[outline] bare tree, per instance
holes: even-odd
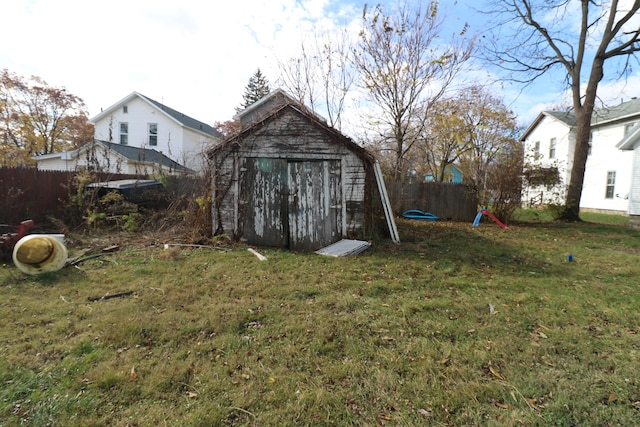
[[[558,67],[564,70],[567,85],[570,89],[573,107],[576,117],[576,140],[563,217],[568,220],[579,220],[579,209],[589,146],[590,127],[599,84],[605,76],[605,66],[618,67],[617,77],[630,71],[629,65],[634,53],[640,51],[640,27],[630,22],[640,8],[640,0],[618,1],[580,0],[580,2],[564,0],[496,0],[492,12],[502,20],[486,40],[492,42],[488,49],[491,57],[497,64],[510,73],[519,77],[512,78],[523,83],[530,83],[547,72]],[[616,74],[616,70],[606,69],[607,75]]]
[[[354,50],[353,61],[361,76],[361,83],[372,104],[379,111],[375,113],[380,123],[380,136],[394,153],[395,160],[392,173],[394,179],[403,178],[405,171],[405,157],[420,138],[431,105],[444,95],[471,55],[474,42],[462,40],[446,43],[439,39],[443,20],[438,12],[438,3],[432,0],[427,5],[404,3],[394,12],[387,14],[379,4],[371,10],[365,6],[358,46]]]
[[[315,111],[326,114],[329,125],[338,129],[342,127],[342,115],[347,97],[355,81],[355,70],[350,66],[349,57],[352,48],[346,29],[331,33],[317,34],[301,42],[299,55],[291,58],[286,61],[279,61],[280,77],[280,82],[285,90],[292,94],[297,100]]]

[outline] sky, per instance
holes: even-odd
[[[250,77],[259,67],[274,89],[279,75],[276,63],[297,55],[302,37],[318,30],[336,31],[341,28],[358,28],[365,1],[335,0],[254,0],[232,1],[172,0],[112,0],[105,2],[82,0],[0,0],[2,15],[0,27],[0,67],[25,77],[37,75],[53,87],[64,87],[71,93],[83,99],[91,117],[135,91],[209,124],[230,120],[242,102],[242,96]],[[562,80],[547,78],[525,89],[513,84],[492,84],[491,89],[517,114],[520,123],[526,126],[543,110],[560,103],[562,98]],[[471,33],[481,32],[486,23],[470,5],[478,4],[476,0],[442,0],[440,13],[444,14],[446,31],[457,31],[469,22]],[[636,72],[626,83],[618,82],[607,89],[609,97],[616,100],[640,95],[640,73]],[[480,80],[491,74],[490,70],[475,72]]]

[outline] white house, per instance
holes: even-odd
[[[94,136],[96,140],[108,143],[113,146],[120,145],[155,151],[190,170],[200,172],[206,170],[206,158],[203,153],[222,138],[221,134],[205,123],[192,118],[161,103],[136,92],[134,92],[102,111],[89,121],[95,126]],[[39,156],[36,160],[40,169],[51,169],[58,166],[63,159],[67,160],[80,153],[68,152],[72,154],[58,153],[57,157]],[[129,160],[125,154],[125,158],[121,158],[120,171],[109,169],[113,172],[120,172],[124,169],[137,169],[139,165],[124,166]],[[152,152],[148,151],[144,157],[154,156]],[[68,160],[64,167],[69,168]],[[121,151],[131,154],[128,150]]]
[[[592,115],[591,146],[586,166],[580,205],[580,210],[626,214],[628,209],[632,175],[633,152],[620,150],[617,146],[625,137],[636,123],[640,123],[640,100],[634,98],[615,106],[599,109]],[[557,167],[560,183],[552,188],[524,186],[523,191],[523,203],[530,205],[553,203],[563,203],[572,167],[576,135],[576,119],[573,112],[558,112],[548,111],[540,114],[526,130],[520,139],[525,145],[525,165],[547,168]]]
[[[631,186],[629,194],[629,203],[628,212],[630,216],[630,226],[637,229],[640,229],[640,121],[630,128],[625,137],[617,146],[621,150],[633,152],[633,161]]]
[[[116,173],[142,175],[154,175],[158,173],[169,174],[196,174],[193,170],[187,168],[156,150],[112,143],[99,140],[95,140],[78,149],[65,152],[36,156],[37,167],[41,170],[51,170],[74,171],[82,169]]]
[[[101,140],[144,148],[150,148],[160,152],[177,162],[195,171],[203,171],[205,167],[204,151],[223,136],[210,126],[136,92],[134,92],[101,112],[89,121],[95,125],[95,138]]]

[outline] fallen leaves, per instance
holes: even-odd
[[[134,381],[138,379],[138,373],[137,373],[135,365],[131,368],[129,375],[129,378]]]
[[[493,366],[489,365],[489,370],[494,377],[503,380],[501,379],[505,379],[504,378]]]
[[[417,410],[417,412],[418,414],[426,418],[431,417],[432,415],[432,409],[428,408],[421,408]]]

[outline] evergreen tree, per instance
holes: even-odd
[[[246,87],[243,97],[244,103],[236,110],[239,111],[248,107],[265,96],[270,93],[269,83],[268,81],[259,68],[251,77]]]

